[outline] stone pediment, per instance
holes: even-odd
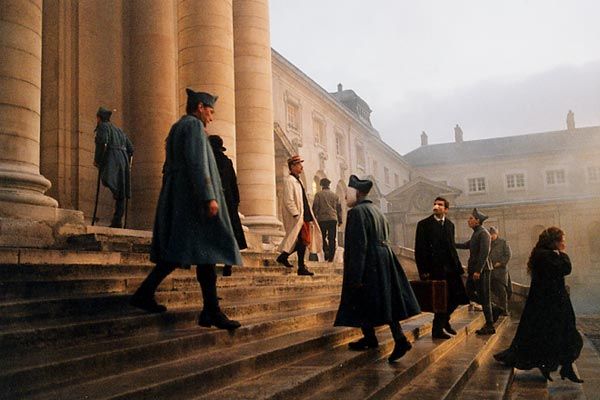
[[[386,200],[391,203],[393,212],[423,213],[431,211],[433,200],[438,196],[444,197],[452,203],[461,193],[460,189],[448,185],[443,182],[438,182],[419,176],[385,196]]]

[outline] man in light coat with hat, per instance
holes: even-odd
[[[468,220],[468,225],[473,231],[471,239],[464,243],[456,243],[456,248],[461,249],[469,249],[470,253],[468,261],[468,275],[466,287],[469,297],[482,306],[485,318],[485,326],[475,332],[480,335],[488,335],[496,333],[493,323],[493,317],[490,292],[492,266],[489,260],[489,256],[491,245],[491,238],[489,233],[482,225],[488,216],[474,208]]]
[[[320,253],[322,244],[321,232],[316,219],[313,213],[307,198],[305,189],[300,179],[303,168],[303,161],[299,155],[295,155],[287,160],[290,175],[284,177],[283,184],[283,211],[282,216],[284,227],[286,234],[279,246],[281,253],[277,258],[277,262],[289,268],[295,267],[287,260],[293,252],[297,252],[298,264],[298,275],[302,275],[311,276],[315,274],[306,267],[304,259],[307,247],[312,253]]]

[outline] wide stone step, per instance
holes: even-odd
[[[314,327],[330,326],[335,314],[335,308],[329,307],[320,309],[273,313],[266,318],[242,319],[244,325],[234,332],[198,327],[165,331],[147,335],[135,335],[116,340],[98,342],[94,341],[64,349],[48,350],[37,353],[30,353],[20,359],[17,355],[7,364],[12,366],[0,374],[0,387],[15,397],[36,391],[43,392],[59,385],[73,384],[148,367],[152,368],[156,364],[172,363],[196,353],[196,359],[208,352],[219,353],[218,349],[226,351],[229,347],[288,334],[301,326],[304,330]]]
[[[32,300],[26,300],[0,303],[0,327],[12,326],[28,320],[39,320],[68,317],[78,315],[111,315],[121,310],[130,308],[129,304],[130,294],[116,293],[118,294],[104,294],[48,299],[39,298]],[[218,294],[223,298],[225,304],[262,298],[269,298],[310,295],[339,294],[341,290],[341,281],[335,279],[331,282],[312,281],[313,277],[298,277],[301,281],[293,285],[220,287]],[[201,302],[200,293],[197,282],[188,289],[156,291],[156,300],[171,308],[180,307],[200,306]],[[132,293],[140,284],[136,283],[126,291]]]
[[[303,357],[321,349],[338,345],[356,337],[356,330],[332,328],[333,312],[327,321],[323,321],[321,325],[304,329],[299,328],[293,332],[240,344],[227,344],[197,351],[184,353],[172,361],[156,363],[145,368],[133,371],[129,371],[73,386],[62,386],[27,394],[27,399],[138,399],[142,398],[165,399],[183,399],[190,398],[203,391],[214,390],[235,379],[239,379],[248,374],[254,374],[287,363],[290,358]]]
[[[482,324],[483,318],[481,313],[468,312],[461,309],[454,313],[452,323],[458,334],[447,340],[432,339],[430,332],[417,338],[413,343],[413,348],[402,358],[397,362],[390,365],[387,361],[387,357],[393,346],[393,342],[390,337],[387,351],[376,360],[365,365],[338,379],[332,380],[327,384],[315,386],[319,388],[308,393],[301,393],[292,398],[321,399],[341,398],[350,400],[357,399],[382,399],[389,398],[412,382],[421,379],[421,373],[439,361],[448,351],[464,342],[468,336],[472,335],[474,329],[478,329]]]
[[[129,278],[121,277],[107,278],[48,280],[23,281],[19,282],[0,282],[0,302],[8,302],[13,300],[42,298],[47,300],[60,297],[106,293],[133,293],[140,285],[145,278],[144,276]],[[323,282],[341,282],[341,275],[317,275],[309,277],[288,273],[276,273],[268,275],[258,275],[242,274],[218,280],[218,287],[266,286],[271,285],[287,285],[302,284],[308,280],[312,283]],[[161,291],[184,290],[192,290],[199,286],[194,274],[189,273],[184,275],[168,276],[157,289]]]
[[[423,399],[423,393],[429,393],[428,399],[460,399],[460,391],[473,373],[478,367],[481,359],[488,353],[490,348],[494,345],[508,324],[507,319],[501,319],[496,325],[497,334],[480,336],[473,333],[466,336],[465,340],[453,347],[438,361],[430,366],[415,380],[389,397],[371,397],[375,398],[389,398],[394,400],[403,399]]]
[[[83,315],[77,315],[59,320],[39,321],[28,321],[13,327],[9,327],[0,333],[0,348],[5,349],[5,355],[18,354],[24,349],[39,349],[51,346],[61,346],[76,345],[87,341],[130,336],[137,334],[146,334],[195,326],[200,307],[192,308],[174,309],[162,314],[148,314],[129,306],[124,312],[115,312],[104,315],[92,317]],[[289,312],[299,310],[308,311],[324,307],[329,308],[336,308],[339,302],[339,294],[315,294],[272,298],[264,297],[236,303],[221,302],[221,309],[232,318],[240,319],[267,316],[281,312]]]

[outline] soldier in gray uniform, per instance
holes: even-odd
[[[491,241],[489,232],[481,225],[489,217],[474,208],[471,215],[469,216],[468,225],[474,230],[470,239],[464,243],[456,243],[456,248],[461,249],[470,249],[470,255],[468,261],[468,275],[466,287],[467,293],[471,299],[482,305],[486,323],[484,327],[476,331],[477,334],[484,335],[495,334],[495,329],[493,323],[493,318],[490,294],[490,286],[492,266],[489,261],[490,243]]]
[[[494,308],[494,314],[508,316],[508,301],[509,295],[512,291],[507,265],[511,257],[511,249],[505,239],[499,237],[498,232],[498,228],[490,226],[489,231],[491,238],[491,248],[489,257],[493,268],[491,279],[491,291],[492,301]]]
[[[109,121],[113,112],[101,106],[97,112],[97,125],[95,131],[95,147],[94,164],[99,170],[100,178],[104,186],[108,187],[111,191],[115,200],[115,210],[110,227],[117,228],[122,228],[126,199],[131,198],[131,190],[130,161],[134,151],[132,143],[122,130]]]

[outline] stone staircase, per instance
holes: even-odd
[[[244,253],[244,267],[234,267],[233,277],[219,277],[218,284],[222,307],[229,316],[242,322],[242,328],[232,332],[197,326],[196,320],[200,307],[198,286],[193,271],[178,270],[165,281],[157,293],[158,301],[170,307],[167,313],[155,315],[146,314],[128,305],[129,297],[152,267],[146,253],[135,253],[133,246],[122,252],[105,250],[115,245],[107,237],[104,251],[11,249],[0,249],[0,399],[418,399],[452,399],[597,398],[599,357],[587,341],[578,371],[587,382],[583,385],[562,382],[544,383],[536,371],[514,372],[497,364],[490,355],[509,344],[516,327],[515,320],[500,320],[496,336],[480,337],[473,332],[483,324],[482,313],[460,308],[453,316],[453,325],[459,334],[449,340],[435,340],[430,337],[432,314],[424,313],[401,323],[414,348],[397,363],[389,364],[386,359],[394,344],[386,326],[379,329],[380,348],[365,352],[352,352],[347,349],[347,343],[360,337],[359,329],[332,327],[339,300],[342,265],[310,262],[309,267],[317,273],[314,277],[302,277],[273,263],[274,253]],[[530,398],[532,386],[538,391]]]

